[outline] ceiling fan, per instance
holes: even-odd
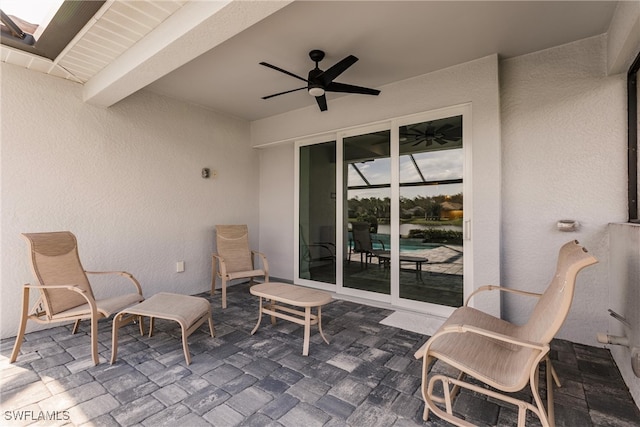
[[[378,95],[381,91],[373,89],[341,83],[333,81],[359,59],[351,54],[325,71],[319,69],[318,63],[324,58],[325,54],[322,50],[311,50],[309,56],[315,63],[315,68],[309,71],[308,78],[306,79],[295,74],[265,62],[259,64],[268,67],[308,83],[306,86],[262,97],[262,99],[267,99],[281,95],[305,89],[307,89],[309,94],[315,97],[317,103],[321,111],[327,111],[327,104],[325,92],[336,92],[360,94],[373,95]]]
[[[462,129],[460,125],[456,124],[446,123],[440,126],[435,126],[430,122],[415,125],[403,126],[400,131],[400,140],[402,144],[413,143],[412,146],[416,146],[424,142],[427,147],[432,145],[434,141],[441,145],[453,142],[459,142],[462,137]],[[426,124],[425,128],[421,127]]]

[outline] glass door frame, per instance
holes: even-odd
[[[346,187],[346,179],[343,166],[344,160],[344,138],[382,131],[390,130],[391,162],[393,171],[393,150],[394,142],[392,120],[388,120],[354,128],[340,132],[338,132],[336,140],[336,164],[341,166],[337,168],[336,185],[336,194],[340,195],[336,201],[336,230],[340,230],[344,231],[345,227],[348,222],[345,207],[345,201],[342,196]],[[366,299],[372,301],[392,304],[392,293],[390,295],[355,289],[344,286],[343,277],[343,268],[344,256],[337,257],[338,261],[337,284],[337,292],[342,295]],[[336,236],[336,246],[342,250],[341,254],[344,255],[345,243],[346,236],[343,231]],[[391,172],[391,220],[392,224],[394,220],[393,197],[393,172]],[[393,290],[393,270],[391,270],[390,278],[391,280],[391,293]],[[396,244],[391,239],[392,253],[393,255],[393,248]]]
[[[473,292],[473,247],[471,243],[473,210],[472,178],[472,116],[472,110],[470,102],[458,105],[400,117],[327,133],[297,140],[295,144],[294,227],[294,283],[334,292],[340,295],[358,298],[440,316],[448,316],[456,308],[399,298],[400,285],[399,280],[400,266],[398,261],[400,246],[399,226],[400,208],[400,193],[399,130],[401,126],[459,115],[463,117],[463,192],[464,196],[463,219],[463,284],[463,301]],[[345,237],[344,232],[345,216],[343,195],[345,178],[343,171],[344,151],[344,138],[383,130],[390,130],[391,176],[391,234],[390,238],[392,262],[390,267],[391,291],[389,295],[343,287],[343,262],[345,262]],[[336,285],[300,278],[299,263],[299,231],[300,147],[336,140]]]
[[[392,195],[391,204],[392,222],[391,227],[392,259],[398,260],[399,254],[400,225],[399,216],[400,208],[399,141],[393,143],[394,139],[399,137],[399,127],[419,122],[432,121],[454,116],[462,116],[463,166],[463,275],[463,303],[473,291],[473,246],[471,242],[471,228],[473,215],[472,172],[471,103],[459,105],[407,116],[393,120],[392,136]],[[421,312],[427,312],[438,316],[447,317],[454,311],[455,307],[451,307],[401,298],[399,278],[400,268],[399,262],[391,263],[392,305]]]
[[[294,228],[293,232],[294,240],[294,283],[303,285],[332,292],[336,292],[336,285],[303,278],[300,277],[300,230],[299,226],[300,222],[300,147],[324,143],[332,141],[337,141],[335,132],[300,140],[295,142],[294,165],[294,174],[295,178],[294,187]],[[338,245],[338,241],[336,239],[336,276],[340,270],[340,273],[342,264],[340,260],[342,255],[341,249]],[[338,223],[336,223],[336,231],[337,233]],[[336,166],[336,175],[339,172]],[[336,212],[336,221],[339,218]],[[335,163],[338,164],[338,159]],[[338,275],[335,279],[338,280]]]

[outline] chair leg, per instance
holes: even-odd
[[[225,309],[227,308],[226,293],[226,281],[227,281],[226,277],[223,277],[222,280],[221,288],[222,292],[222,308]]]
[[[98,345],[98,319],[91,317],[91,338],[92,356],[94,364],[97,365],[99,364]]]
[[[12,363],[16,360],[21,347],[22,341],[23,341],[26,328],[26,324],[28,317],[29,290],[26,286],[23,290],[23,302],[22,309],[21,318],[17,335],[13,350],[10,359],[10,363]]]
[[[81,320],[79,319],[77,319],[74,323],[74,325],[72,329],[72,334],[76,334]]]
[[[210,295],[214,295],[215,293],[215,288],[217,273],[217,261],[215,257],[212,257],[212,278]]]
[[[550,427],[555,427],[555,422],[554,399],[553,380],[556,380],[556,383],[559,383],[557,376],[553,367],[550,359],[547,354],[546,361],[546,371],[547,399],[547,413]]]
[[[429,406],[427,402],[428,398],[427,395],[428,391],[427,387],[428,383],[428,376],[429,366],[432,360],[431,357],[424,356],[422,371],[422,384],[421,386],[424,403],[423,420],[426,421],[428,420],[430,409],[429,411]]]
[[[529,381],[532,394],[534,398],[535,406],[538,409],[539,413],[538,415],[543,426],[544,427],[551,426],[547,413],[541,399],[539,392],[539,367],[537,364],[532,370]]]
[[[208,319],[209,326],[211,337],[215,337],[215,331],[214,324],[212,318],[211,312],[209,310]]]

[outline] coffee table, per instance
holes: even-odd
[[[211,315],[211,305],[205,298],[169,293],[158,293],[140,303],[127,308],[116,314],[113,321],[112,338],[112,348],[111,365],[115,362],[117,356],[118,342],[118,329],[129,322],[122,318],[127,314],[149,317],[150,321],[149,337],[152,336],[155,318],[171,320],[178,322],[182,330],[183,349],[187,365],[191,362],[187,339],[201,324],[208,320],[211,337],[215,337],[214,327]]]
[[[415,263],[416,267],[415,269],[416,273],[416,278],[422,283],[422,267],[424,263],[428,262],[428,258],[424,257],[405,255],[400,254],[399,257],[400,264],[404,263]],[[379,254],[377,256],[385,269],[390,267],[391,254]]]
[[[276,318],[287,320],[304,326],[303,356],[307,356],[309,351],[310,326],[317,324],[320,334],[325,342],[330,344],[322,332],[321,317],[321,307],[332,300],[331,294],[327,292],[289,284],[274,282],[268,282],[252,286],[250,290],[251,294],[259,297],[259,312],[257,324],[250,334],[254,335],[260,326],[263,314],[270,314],[272,324],[276,324]],[[304,308],[304,311],[293,309],[275,303],[282,303],[297,307]],[[317,315],[311,314],[311,309],[317,306]],[[263,303],[263,298],[270,300],[265,307]]]

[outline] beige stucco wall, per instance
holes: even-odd
[[[253,246],[258,247],[258,152],[249,146],[249,123],[146,92],[140,92],[107,109],[82,103],[81,85],[3,63],[1,70],[1,195],[1,267],[0,297],[2,302],[0,322],[2,338],[15,335],[18,326],[22,283],[33,282],[28,260],[26,243],[19,235],[23,232],[69,230],[75,233],[79,242],[81,260],[86,270],[127,270],[138,278],[147,296],[163,290],[193,295],[210,287],[212,252],[214,248],[214,226],[218,223],[245,223],[249,225]],[[201,179],[201,170],[204,166],[218,171],[216,179]],[[185,261],[185,273],[176,273],[176,261]]]
[[[567,319],[558,336],[576,342],[598,346],[594,335],[607,326],[608,299],[611,285],[608,281],[609,257],[608,222],[626,220],[626,100],[624,75],[606,76],[606,36],[601,36],[503,61],[500,68],[501,80],[503,155],[503,211],[502,271],[504,283],[510,287],[526,287],[534,291],[542,291],[550,281],[555,265],[555,256],[560,244],[576,238],[601,261],[580,273],[573,305]],[[524,322],[529,314],[528,305],[519,298],[505,297],[503,313],[507,319],[519,323]],[[581,224],[578,232],[560,232],[555,226],[560,219],[575,219]]]

